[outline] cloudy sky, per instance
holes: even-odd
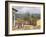
[[[31,14],[40,14],[40,7],[21,7],[17,6],[19,7],[14,6],[13,8],[19,11],[16,12],[18,13],[22,13],[20,14],[28,12]]]

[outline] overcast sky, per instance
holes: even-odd
[[[18,13],[22,13],[20,14],[28,12],[31,14],[40,14],[40,7],[21,7],[17,6],[19,7],[14,6],[13,8],[19,11],[16,12]]]

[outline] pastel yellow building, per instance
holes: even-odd
[[[37,26],[40,25],[41,25],[41,19],[37,20]]]

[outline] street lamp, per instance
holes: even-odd
[[[15,27],[15,15],[16,13],[15,12],[19,11],[17,10],[13,8],[12,7],[13,15],[13,24]]]

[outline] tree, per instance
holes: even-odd
[[[37,19],[32,13],[31,19],[34,26],[36,26]]]
[[[30,13],[28,11],[25,15],[24,19],[25,21],[29,21],[30,19]]]

